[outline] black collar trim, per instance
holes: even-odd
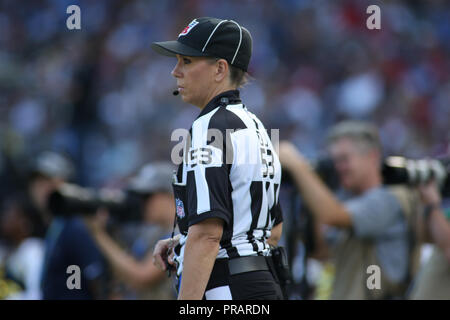
[[[242,102],[240,98],[240,94],[239,90],[230,90],[222,93],[214,97],[202,110],[197,118],[197,119],[213,110],[219,106],[225,106],[231,104],[237,104]],[[229,101],[220,101],[224,98],[225,98]]]

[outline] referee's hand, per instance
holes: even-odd
[[[179,238],[175,237],[173,239],[171,238],[158,241],[154,248],[153,255],[153,264],[161,270],[166,271],[168,266],[174,266],[173,255],[173,248],[178,244]]]

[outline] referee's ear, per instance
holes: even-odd
[[[226,81],[229,76],[230,69],[229,68],[228,62],[224,59],[218,59],[216,63],[215,78],[216,82],[220,83],[224,81],[225,80]]]

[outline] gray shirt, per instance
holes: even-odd
[[[403,214],[400,203],[390,191],[385,187],[380,186],[367,191],[358,197],[354,197],[344,202],[345,206],[350,213],[352,217],[354,235],[359,238],[364,239],[371,239],[375,241],[375,251],[380,264],[381,270],[395,282],[403,280],[407,274],[408,262],[408,232],[407,223]]]

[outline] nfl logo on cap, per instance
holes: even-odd
[[[185,27],[179,35],[178,37],[183,36],[189,33],[189,31],[199,23],[195,18],[190,24],[189,22],[189,25]]]

